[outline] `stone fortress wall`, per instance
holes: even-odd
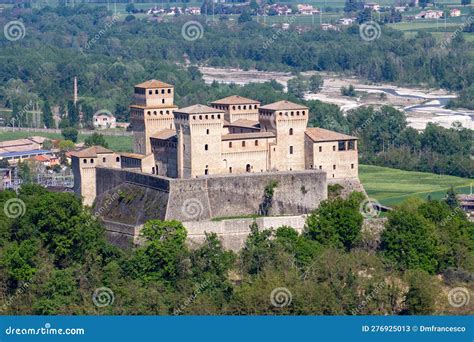
[[[320,202],[327,198],[327,186],[326,173],[318,170],[314,170],[207,176],[191,179],[174,179],[121,169],[96,167],[96,198],[94,202],[94,210],[106,226],[108,239],[121,246],[137,242],[140,226],[150,219],[177,220],[184,222],[188,229],[189,240],[195,242],[202,241],[205,232],[217,232],[222,239],[225,245],[232,249],[243,242],[249,231],[248,227],[253,219],[240,219],[245,223],[238,224],[234,220],[226,225],[226,220],[213,222],[212,218],[239,217],[258,214],[264,199],[265,187],[272,182],[277,182],[268,215],[272,217],[258,218],[263,225],[278,224],[274,221],[282,221],[275,228],[286,223],[294,215],[300,216],[308,213],[319,206]],[[233,225],[239,232],[237,240],[235,232],[225,233]],[[296,228],[300,229],[302,225],[298,224]]]

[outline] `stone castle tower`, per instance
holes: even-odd
[[[222,150],[221,141],[224,118],[224,111],[222,110],[199,104],[183,108],[175,111],[175,125],[178,133],[178,177],[183,178],[188,178],[212,173],[216,174],[220,171],[222,162],[221,157]]]
[[[305,131],[307,130],[308,116],[308,107],[297,104],[287,101],[279,101],[260,108],[260,123],[265,131],[273,132],[276,136],[276,143],[272,148],[270,152],[272,168],[283,171],[296,170],[300,170],[305,169]]]
[[[130,107],[131,115],[131,121],[134,133],[134,152],[145,155],[152,153],[150,138],[164,129],[175,130],[173,111],[178,107],[174,105],[174,86],[157,80],[150,80],[135,86],[133,103]]]

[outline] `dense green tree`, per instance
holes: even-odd
[[[407,275],[409,287],[409,290],[405,298],[406,312],[412,315],[429,315],[434,313],[436,309],[436,302],[439,297],[439,289],[432,277],[426,272],[418,270],[411,272]]]
[[[187,234],[186,230],[180,222],[176,221],[170,221],[150,220],[144,226],[142,230],[142,234],[145,240],[144,246],[137,249],[134,254],[131,260],[131,271],[133,275],[147,281],[159,280],[170,281],[178,279],[181,273],[185,272],[183,258],[186,254],[187,250],[185,243]]]
[[[77,142],[78,135],[78,131],[76,128],[72,127],[65,127],[61,132],[61,133],[64,138],[64,139],[69,140],[73,142]]]
[[[362,198],[354,192],[349,199],[345,200],[338,198],[324,201],[320,204],[319,208],[309,215],[306,222],[305,233],[309,238],[318,242],[322,245],[333,247],[349,249],[353,248],[359,240],[362,226],[363,218],[359,210],[359,206]]]
[[[93,134],[87,137],[84,142],[86,146],[102,146],[106,148],[108,148],[108,144],[105,140],[104,136],[101,134],[97,133],[93,133]]]
[[[436,252],[437,238],[434,225],[416,210],[422,204],[414,199],[405,203],[397,210],[389,214],[387,223],[381,237],[381,249],[386,257],[397,265],[397,267],[403,270],[412,269],[419,269],[430,273],[434,273],[438,266],[438,262]]]

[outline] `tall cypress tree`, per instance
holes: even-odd
[[[44,125],[48,128],[53,128],[54,124],[55,125],[51,108],[49,103],[48,100],[45,100],[43,106],[42,110],[43,118]]]

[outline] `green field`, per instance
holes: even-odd
[[[359,165],[359,177],[369,197],[373,198],[382,204],[390,206],[398,204],[402,202],[407,198],[412,196],[425,199],[429,196],[433,199],[442,199],[448,189],[453,186],[458,193],[469,193],[470,185],[474,185],[474,179],[469,179],[444,175],[438,175],[430,173],[414,172],[375,166]]]
[[[26,138],[30,136],[40,136],[45,137],[51,139],[63,139],[61,134],[54,133],[34,132],[26,132],[22,131],[8,132],[0,131],[0,141],[12,140],[17,139]],[[133,137],[129,136],[104,136],[105,139],[109,146],[109,148],[115,151],[126,152],[131,152],[133,145]],[[78,142],[83,142],[89,135],[79,134],[78,138]]]

